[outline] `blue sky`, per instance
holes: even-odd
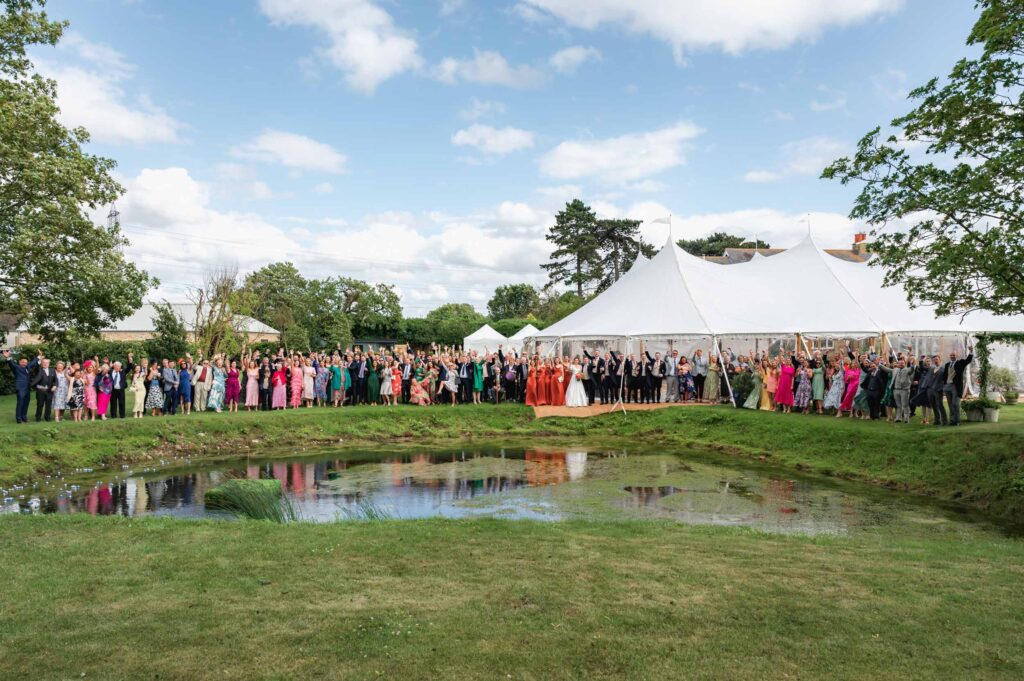
[[[862,134],[908,109],[907,90],[947,71],[960,55],[976,12],[966,0],[619,1],[615,0],[222,0],[49,0],[49,13],[72,21],[69,35],[60,48],[35,51],[39,68],[58,80],[65,119],[93,131],[92,151],[115,158],[128,194],[118,204],[134,257],[163,281],[152,297],[176,300],[211,267],[230,263],[245,272],[274,260],[291,259],[309,276],[348,275],[399,285],[408,315],[421,315],[441,302],[468,301],[483,309],[495,286],[517,280],[543,284],[544,232],[562,203],[579,195],[604,215],[644,218],[647,238],[663,243],[666,227],[649,221],[672,212],[676,238],[723,229],[789,246],[806,233],[805,214],[823,245],[847,245],[857,226],[845,218],[857,190],[816,179],[823,165],[850,150]]]

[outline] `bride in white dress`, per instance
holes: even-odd
[[[588,406],[588,399],[583,384],[582,375],[582,367],[578,358],[575,358],[570,368],[570,382],[565,397],[565,405],[568,407],[584,407]]]

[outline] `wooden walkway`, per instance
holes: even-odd
[[[533,407],[536,418],[555,417],[571,417],[582,418],[606,414],[612,411],[622,414],[622,405],[616,405],[613,411],[611,405],[596,404],[591,406],[570,408],[562,406],[545,406]],[[643,411],[668,408],[706,407],[711,405],[707,403],[685,402],[687,403],[668,403],[642,404],[628,403],[624,405],[627,411]]]

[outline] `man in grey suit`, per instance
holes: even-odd
[[[893,381],[893,397],[896,404],[896,412],[895,421],[898,422],[902,420],[906,423],[910,423],[910,394],[916,371],[913,367],[908,367],[905,361],[901,359],[897,361]]]
[[[169,360],[164,359],[162,365],[162,386],[165,397],[164,410],[164,415],[175,415],[178,398],[178,384],[179,386],[178,372]]]
[[[665,361],[665,398],[666,402],[674,402],[678,401],[678,370],[677,366],[679,361],[678,350],[673,350],[670,355]]]

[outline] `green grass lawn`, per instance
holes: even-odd
[[[1016,679],[1024,677],[1024,540],[981,525],[922,522],[838,537],[778,536],[738,529],[655,522],[424,520],[315,524],[55,516],[0,516],[0,554],[3,558],[0,606],[0,678],[203,679],[435,679],[764,679]],[[708,408],[666,410],[586,419],[533,419],[531,411],[517,406],[322,410],[267,414],[211,415],[86,424],[0,425],[0,477],[7,480],[43,472],[152,458],[237,456],[240,451],[290,454],[315,447],[440,446],[461,442],[683,448],[693,444],[719,452],[716,458],[765,459],[769,464],[855,478],[961,500],[1018,522],[1024,517],[1024,407],[1003,408],[999,425],[973,424],[946,429]]]
[[[840,538],[782,537],[729,528],[697,527],[655,522],[605,523],[542,523],[494,520],[353,522],[321,525],[47,516],[0,518],[4,595],[0,602],[0,675],[4,678],[195,679],[376,678],[399,679],[768,679],[1018,679],[1024,677],[1024,542],[986,534],[929,532],[908,538],[879,533]]]
[[[532,410],[518,405],[483,406],[319,409],[266,413],[212,414],[106,422],[14,425],[12,397],[0,398],[0,483],[10,483],[58,471],[187,456],[194,459],[260,451],[281,451],[288,454],[316,446],[363,447],[382,444],[424,447],[462,442],[514,442],[609,446],[656,445],[675,448],[693,445],[713,449],[727,456],[762,459],[779,466],[871,482],[968,504],[1014,522],[1024,523],[1024,405],[1002,408],[999,424],[970,424],[949,428],[746,411],[727,408],[688,408],[606,415],[591,419],[533,419]]]

